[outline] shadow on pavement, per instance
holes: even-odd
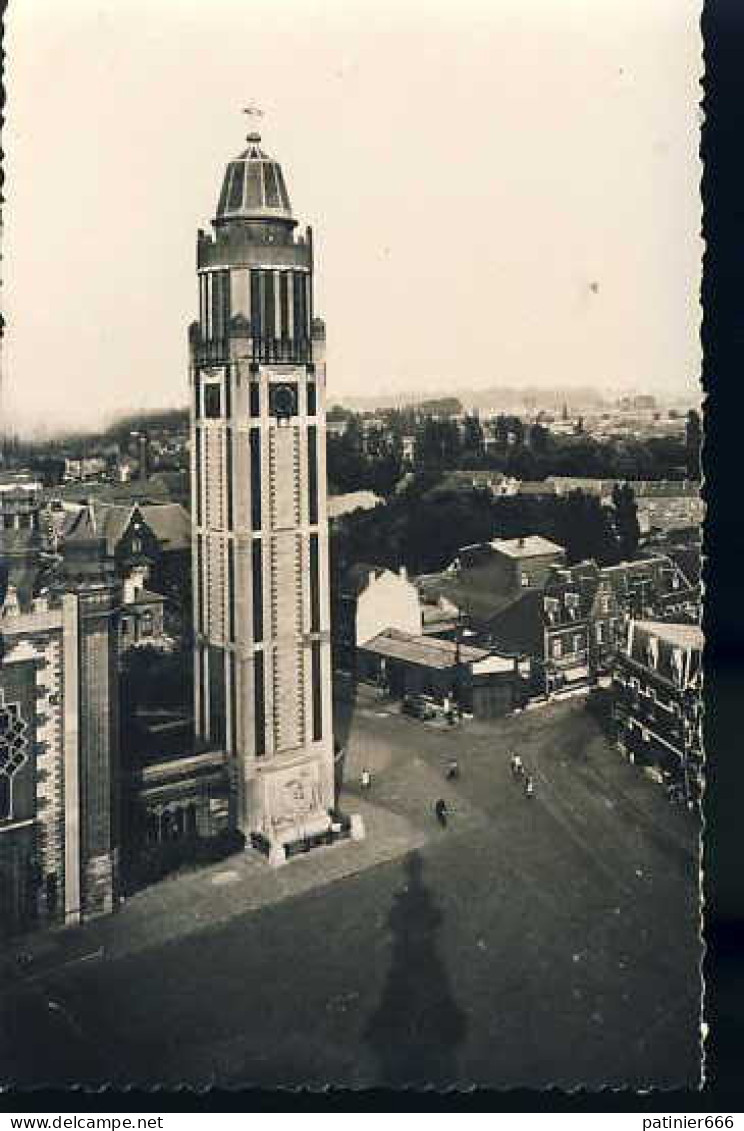
[[[380,1003],[367,1025],[365,1038],[379,1065],[379,1084],[384,1086],[447,1087],[457,1082],[457,1049],[466,1036],[467,1022],[465,1015],[453,998],[446,969],[437,951],[437,937],[443,918],[422,878],[423,865],[420,854],[414,851],[405,860],[406,884],[395,896],[388,920],[393,939],[391,965]]]

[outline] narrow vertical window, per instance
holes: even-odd
[[[310,534],[309,547],[310,579],[310,600],[311,622],[310,627],[312,632],[320,632],[320,594],[319,571],[319,539],[317,533]]]
[[[258,758],[266,754],[265,731],[265,690],[264,657],[263,652],[256,652],[254,658],[254,721],[255,743],[255,753]]]
[[[194,378],[194,406],[195,418],[198,420],[201,414],[200,393],[201,395],[201,380],[199,371],[195,369]]]
[[[227,513],[227,530],[232,531],[234,527],[233,512],[233,430],[229,426],[225,431],[225,466]]]
[[[198,526],[202,524],[202,492],[201,488],[202,474],[202,429],[197,426],[195,432],[195,481],[194,485],[195,499],[196,522]]]
[[[260,271],[253,269],[250,273],[251,324],[253,343],[253,356],[257,357],[258,349],[257,343],[261,336],[261,314],[260,291]]]
[[[308,381],[306,386],[307,390],[307,416],[315,416],[317,413],[317,390],[315,381]]]
[[[217,272],[213,272],[210,277],[211,279],[211,336],[212,340],[218,340],[221,336],[221,316],[222,312],[221,303],[221,274]]]
[[[268,270],[263,273],[265,292],[264,336],[271,343],[275,337],[275,304],[274,281],[274,275],[273,271]]]
[[[311,525],[318,524],[318,479],[317,456],[317,430],[315,426],[309,426],[307,430],[308,470],[308,520]]]
[[[263,580],[262,545],[259,540],[254,540],[252,544],[252,598],[253,620],[253,636],[254,642],[259,643],[263,641]]]
[[[225,403],[225,415],[227,419],[230,419],[232,415],[232,394],[230,374],[230,366],[226,364],[225,371],[224,385]]]
[[[260,384],[256,381],[251,381],[249,385],[249,413],[252,418],[258,418],[260,415]]]
[[[209,338],[209,307],[208,303],[209,283],[209,274],[202,274],[200,277],[200,325],[201,337],[204,342]]]
[[[216,419],[220,418],[222,414],[221,395],[221,386],[215,382],[205,384],[204,391],[204,414],[207,419]]]
[[[234,540],[230,540],[228,547],[228,601],[229,623],[229,638],[231,642],[235,642],[235,610],[236,606],[235,593],[235,544]]]
[[[289,324],[288,273],[285,271],[280,274],[280,289],[279,294],[280,316],[281,338],[285,340],[289,337]]]
[[[226,697],[226,681],[224,653],[221,648],[209,647],[209,671],[208,675],[209,689],[209,739],[218,746],[223,748],[226,740],[226,721],[225,717]]]
[[[205,623],[204,608],[204,584],[203,580],[204,566],[204,541],[203,537],[200,533],[197,537],[197,575],[196,579],[197,591],[196,609],[197,611],[197,625],[198,631],[205,633],[207,627]]]
[[[312,280],[310,274],[304,275],[305,295],[305,312],[306,336],[310,338],[310,329],[312,325]]]
[[[251,428],[250,433],[250,479],[251,501],[251,513],[252,529],[257,530],[261,528],[262,513],[261,502],[261,446],[260,433],[257,428]]]
[[[237,697],[236,674],[236,657],[234,652],[229,652],[229,688],[231,719],[231,731],[229,745],[230,750],[235,752],[238,747]]]
[[[199,645],[197,653],[199,708],[199,717],[197,721],[197,733],[203,736],[205,727],[206,709],[205,699],[206,689],[204,667],[204,648]]]
[[[294,338],[298,343],[302,343],[306,335],[305,309],[304,300],[305,296],[304,281],[304,276],[299,273],[294,273],[293,278],[294,327]]]
[[[323,733],[322,704],[322,665],[321,644],[318,640],[311,643],[312,706],[312,719],[313,741],[320,741]]]

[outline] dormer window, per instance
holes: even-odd
[[[556,598],[546,597],[544,600],[544,610],[551,624],[555,622],[559,609],[559,602]]]
[[[681,648],[673,648],[671,656],[671,664],[675,683],[680,687],[682,686],[684,677],[684,654]]]
[[[659,643],[658,638],[651,636],[648,640],[646,646],[646,655],[648,666],[654,670],[656,670],[658,666],[659,652]]]

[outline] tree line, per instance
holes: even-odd
[[[412,408],[387,410],[372,421],[352,412],[333,408],[328,419],[344,421],[344,434],[328,433],[328,466],[329,488],[333,494],[366,488],[388,498],[407,471],[442,477],[452,470],[495,470],[523,481],[540,481],[551,475],[578,477],[663,480],[699,477],[701,430],[699,415],[693,410],[688,415],[684,437],[667,436],[644,439],[597,439],[584,432],[581,419],[576,423],[574,436],[555,435],[539,422],[528,424],[516,415],[500,414],[489,426],[491,442],[487,444],[485,428],[477,415],[466,415],[458,420],[451,416],[423,413]],[[413,441],[413,453],[407,450]]]

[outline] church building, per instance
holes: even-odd
[[[0,910],[0,935],[10,935],[36,926],[79,922],[112,911],[117,899],[119,840],[119,741],[116,624],[121,592],[106,559],[105,547],[91,527],[82,525],[67,545],[61,587],[28,597],[0,576]]]

